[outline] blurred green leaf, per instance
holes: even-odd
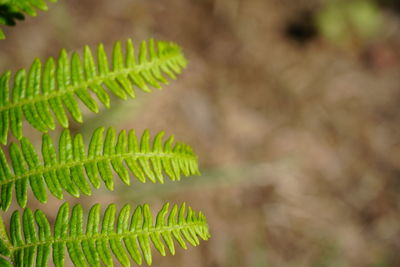
[[[336,45],[343,46],[348,46],[354,44],[360,44],[377,37],[382,26],[382,16],[379,9],[374,2],[367,0],[355,0],[351,1],[343,0],[338,0],[334,1],[331,1],[322,9],[318,13],[316,19],[317,25],[322,35],[328,40]]]

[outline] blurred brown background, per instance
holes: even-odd
[[[119,186],[114,194],[104,190],[94,191],[93,196],[71,201],[84,203],[88,208],[92,203],[152,203],[157,209],[165,200],[178,203],[185,201],[207,215],[213,236],[211,240],[187,251],[179,250],[175,257],[156,257],[154,266],[220,267],[331,266],[339,267],[356,266],[393,267],[400,266],[400,7],[399,0],[362,1],[353,5],[354,1],[290,0],[119,0],[113,1],[62,0],[50,6],[50,11],[6,29],[7,39],[0,42],[0,71],[28,66],[35,57],[57,56],[59,49],[75,50],[102,42],[110,49],[113,42],[131,37],[138,43],[143,39],[154,38],[175,41],[183,47],[190,64],[178,80],[151,94],[140,94],[137,100],[121,102],[114,98],[111,110],[95,115],[87,113],[84,125],[74,125],[74,130],[89,134],[97,125],[114,126],[118,129],[150,129],[153,133],[162,129],[193,146],[199,157],[203,175],[164,185],[143,185],[136,182],[130,187]],[[61,202],[52,199],[48,205],[30,204],[45,210],[51,217]],[[26,134],[33,139],[39,135],[33,131]]]

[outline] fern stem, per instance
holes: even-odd
[[[66,168],[71,168],[77,166],[81,166],[88,163],[98,163],[103,161],[107,161],[115,159],[119,159],[132,158],[136,159],[141,158],[151,158],[155,157],[162,158],[170,158],[192,160],[197,160],[197,157],[193,155],[189,155],[172,153],[144,153],[137,152],[133,153],[129,153],[109,155],[103,156],[96,158],[90,159],[88,158],[83,160],[72,162],[65,163],[46,168],[46,167],[39,169],[40,170],[29,171],[21,175],[12,177],[11,178],[0,181],[0,187],[6,184],[13,183],[19,180],[30,177],[37,177],[37,175],[42,175],[54,171]]]
[[[103,233],[95,234],[91,236],[84,235],[73,237],[69,236],[68,238],[60,239],[55,239],[26,244],[22,246],[12,246],[10,249],[11,254],[18,250],[24,249],[30,247],[37,247],[41,245],[48,245],[56,243],[64,243],[77,241],[80,242],[87,240],[102,240],[119,239],[127,237],[133,237],[147,235],[154,233],[160,234],[165,232],[180,231],[191,228],[196,227],[200,227],[208,230],[208,225],[203,222],[193,222],[191,223],[185,223],[181,225],[165,226],[156,228],[154,226],[146,230],[142,229],[135,230],[135,232],[115,233]]]

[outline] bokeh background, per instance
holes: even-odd
[[[137,0],[61,0],[56,4],[51,4],[49,13],[40,12],[37,18],[28,18],[15,27],[5,29],[7,39],[0,42],[0,72],[29,66],[35,57],[57,56],[59,49],[80,50],[86,44],[93,46],[102,41],[110,51],[113,42],[131,37],[137,45],[142,39],[156,38],[174,41],[182,45],[190,64],[178,80],[151,94],[140,94],[136,100],[123,102],[113,98],[112,108],[97,115],[87,113],[84,125],[73,124],[73,131],[83,132],[87,137],[97,126],[113,126],[118,129],[163,130],[192,145],[199,156],[202,176],[164,185],[145,185],[135,182],[128,188],[119,184],[113,194],[105,190],[95,191],[91,197],[69,201],[83,203],[87,208],[94,203],[150,203],[157,209],[166,201],[177,203],[186,201],[195,209],[204,211],[208,218],[212,234],[211,240],[187,251],[178,250],[176,257],[156,257],[154,266],[221,267],[349,266],[400,267],[400,2],[396,0],[357,1],[347,0],[155,0],[151,1]],[[60,202],[52,199],[45,206],[31,200],[31,207],[43,209],[53,219]],[[39,146],[39,134],[29,129],[26,134]]]

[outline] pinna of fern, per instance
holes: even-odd
[[[9,131],[18,139],[23,137],[22,124],[24,118],[35,128],[42,132],[46,132],[50,129],[54,129],[56,124],[51,111],[54,113],[55,117],[64,128],[68,127],[69,123],[66,111],[67,109],[75,121],[82,122],[82,113],[77,101],[78,98],[92,112],[99,112],[98,104],[93,97],[93,93],[104,106],[110,107],[110,97],[105,87],[120,99],[135,98],[134,85],[146,92],[150,92],[149,85],[156,88],[160,88],[162,83],[167,84],[168,80],[162,74],[166,74],[174,80],[187,63],[178,45],[168,42],[150,40],[149,42],[143,41],[136,55],[131,39],[126,42],[125,55],[122,51],[120,41],[114,45],[111,68],[103,44],[99,45],[97,49],[97,62],[94,60],[91,49],[86,46],[83,53],[83,60],[74,52],[69,60],[66,50],[62,50],[57,61],[52,58],[48,59],[42,68],[41,60],[35,59],[28,72],[22,69],[16,73],[11,86],[11,75],[9,71],[0,76],[0,142],[6,145]]]
[[[93,134],[86,153],[82,135],[71,136],[68,130],[64,130],[60,137],[57,152],[54,144],[48,134],[44,134],[42,140],[42,162],[30,141],[26,137],[22,138],[19,145],[12,142],[9,149],[10,153],[11,169],[4,153],[0,148],[0,168],[1,208],[6,211],[11,204],[13,188],[15,188],[17,202],[22,207],[26,207],[28,186],[32,189],[34,196],[43,203],[47,202],[46,186],[51,194],[62,200],[64,191],[75,197],[79,197],[81,192],[87,195],[91,194],[91,185],[95,188],[99,188],[102,180],[109,191],[114,189],[114,183],[112,169],[119,176],[123,183],[129,185],[131,181],[129,170],[139,181],[144,182],[148,181],[164,183],[164,174],[172,180],[179,180],[182,174],[186,176],[199,174],[197,157],[189,146],[179,142],[174,145],[172,136],[163,143],[163,132],[158,133],[151,144],[149,131],[145,130],[139,142],[133,130],[127,132],[122,130],[117,136],[114,128],[109,128],[104,136],[104,128],[98,128]]]
[[[36,8],[43,11],[47,11],[48,7],[46,1],[42,0],[0,0],[0,25],[4,25],[13,26],[15,25],[15,20],[24,20],[24,14],[27,14],[31,16],[37,16]],[[6,37],[0,28],[0,40]],[[56,2],[59,0],[47,0],[52,2]]]
[[[101,262],[108,266],[113,266],[113,254],[123,267],[130,266],[131,259],[140,266],[144,260],[148,265],[152,264],[151,242],[161,255],[166,256],[166,248],[174,255],[176,241],[182,248],[187,249],[187,242],[194,246],[199,244],[200,239],[207,240],[210,236],[205,216],[200,212],[195,212],[184,204],[179,207],[175,205],[169,211],[169,203],[165,204],[158,213],[154,223],[150,209],[148,205],[138,206],[131,215],[131,206],[125,205],[117,215],[115,204],[109,205],[105,211],[101,223],[100,208],[99,204],[95,205],[90,209],[87,219],[86,227],[84,227],[83,208],[79,204],[73,207],[71,214],[68,203],[64,203],[59,210],[55,222],[53,234],[48,220],[42,211],[38,210],[34,213],[28,208],[24,210],[21,220],[19,211],[15,211],[11,217],[9,236],[3,223],[0,223],[0,233],[2,237],[0,241],[0,260],[1,266],[11,266],[11,261],[14,267],[29,267],[33,266],[42,267],[47,266],[50,256],[51,247],[53,263],[57,267],[63,267],[65,259],[64,253],[66,246],[69,256],[76,267],[88,266],[100,266]]]

